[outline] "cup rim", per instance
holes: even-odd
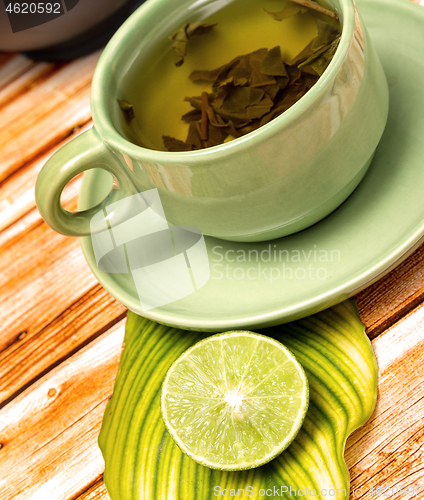
[[[106,46],[97,64],[92,81],[91,94],[91,107],[94,126],[100,135],[112,148],[125,153],[130,157],[143,158],[149,161],[167,163],[183,162],[189,164],[197,163],[205,159],[210,160],[235,153],[244,148],[247,142],[249,146],[257,144],[268,136],[274,135],[277,131],[295,121],[313,105],[326,90],[331,83],[346,58],[354,32],[356,20],[356,7],[355,0],[339,0],[342,25],[341,39],[336,52],[329,65],[313,87],[298,101],[286,111],[266,124],[243,136],[223,144],[194,151],[174,152],[156,150],[142,147],[131,142],[118,132],[112,122],[108,108],[106,88],[109,80],[105,77],[113,65],[113,61],[117,58],[122,62],[128,54],[123,47],[125,41],[133,37],[135,32],[141,33],[138,25],[144,23],[143,19],[158,10],[166,8],[167,0],[149,0],[135,11],[121,26]]]

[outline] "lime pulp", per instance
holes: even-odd
[[[169,369],[162,387],[161,405],[163,419],[168,430],[180,449],[197,462],[208,467],[221,470],[242,470],[261,466],[276,457],[292,442],[300,428],[306,414],[309,398],[307,378],[302,367],[290,351],[280,343],[268,337],[250,332],[237,331],[211,336],[194,345],[180,356]]]

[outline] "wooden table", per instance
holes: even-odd
[[[99,285],[86,264],[78,240],[56,234],[42,220],[35,206],[34,183],[43,164],[58,147],[92,125],[89,102],[90,82],[99,53],[77,60],[61,64],[31,62],[22,55],[0,54],[0,337],[0,499],[80,500],[109,498],[102,480],[103,462],[97,443],[97,437],[106,403],[112,392],[123,340],[126,310]],[[424,427],[424,245],[387,276],[357,296],[361,316],[373,345],[379,364],[379,398],[377,408],[369,422],[349,438],[345,453],[354,489],[363,488],[356,497],[382,496],[364,492],[372,487],[420,486],[424,489]],[[64,206],[74,210],[81,178],[76,178],[64,191]]]

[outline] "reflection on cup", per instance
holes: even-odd
[[[97,212],[91,219],[91,238],[97,266],[102,272],[132,274],[142,309],[145,311],[168,304],[192,294],[206,284],[211,276],[206,246],[203,234],[195,228],[168,226],[157,189],[152,189],[120,200]],[[113,225],[108,224],[107,216],[117,210],[125,212],[118,218],[123,222]]]

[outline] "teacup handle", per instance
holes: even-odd
[[[102,140],[94,128],[91,128],[60,148],[47,162],[42,169],[37,179],[35,193],[37,206],[43,218],[51,228],[62,234],[70,236],[86,236],[92,233],[90,225],[92,217],[105,207],[125,196],[134,188],[123,167],[112,151]],[[118,180],[118,189],[113,189],[105,200],[94,207],[87,210],[73,213],[65,210],[62,206],[60,200],[61,194],[65,186],[77,175],[92,168],[101,168],[111,173]],[[112,219],[115,214],[110,214]]]

